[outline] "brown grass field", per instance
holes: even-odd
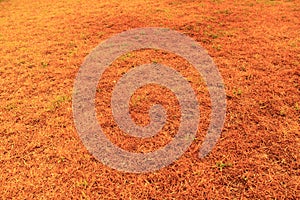
[[[156,1],[132,0],[104,0],[100,1],[62,0],[58,1],[30,0],[0,0],[0,199],[140,199],[300,199],[300,163],[299,158],[300,140],[300,0],[160,0]],[[170,91],[154,85],[146,86],[135,92],[130,103],[132,117],[138,125],[146,125],[149,121],[147,111],[154,102],[163,104],[168,112],[168,120],[161,132],[152,138],[140,139],[130,137],[120,131],[113,120],[109,106],[112,89],[119,78],[130,69],[145,63],[157,62],[165,64],[177,70],[187,78],[196,92],[200,103],[201,121],[196,139],[185,154],[171,165],[154,172],[137,174],[118,171],[101,163],[88,152],[77,134],[72,114],[72,96],[75,77],[84,59],[98,44],[112,36],[127,30],[141,27],[163,27],[178,31],[192,38],[205,48],[218,67],[225,85],[227,104],[226,118],[221,137],[209,155],[201,160],[197,155],[209,123],[210,105],[209,96],[201,77],[195,74],[195,69],[182,58],[171,53],[149,49],[132,52],[117,59],[103,75],[99,83],[96,98],[97,117],[107,136],[115,144],[129,151],[136,152],[146,152],[153,151],[171,141],[178,128],[180,113],[176,99]]]

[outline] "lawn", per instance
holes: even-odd
[[[221,0],[160,0],[156,1],[142,0],[104,0],[100,1],[64,0],[56,1],[34,0],[0,0],[0,198],[5,199],[299,199],[300,167],[299,154],[300,140],[300,0],[247,0],[243,1]],[[145,27],[159,27],[174,30],[192,38],[207,51],[220,71],[225,87],[227,106],[225,121],[221,136],[214,148],[205,158],[198,158],[198,152],[208,128],[211,105],[209,94],[203,78],[189,62],[174,53],[152,49],[145,49],[130,52],[116,59],[104,73],[97,87],[96,102],[97,118],[106,135],[113,143],[130,152],[151,152],[169,143],[176,134],[180,123],[180,107],[172,91],[156,85],[148,85],[137,90],[130,100],[131,116],[136,123],[143,126],[149,123],[148,110],[153,103],[163,104],[167,111],[167,122],[160,132],[153,137],[144,139],[131,137],[122,132],[114,120],[110,106],[112,91],[119,79],[131,69],[146,63],[160,63],[170,67],[181,73],[188,81],[195,92],[199,103],[200,121],[196,137],[186,153],[172,164],[154,172],[144,173],[129,173],[112,169],[96,159],[86,148],[77,133],[72,110],[72,99],[75,78],[85,58],[97,45],[115,35],[127,30]]]

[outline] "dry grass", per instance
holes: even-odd
[[[5,0],[0,2],[0,179],[0,192],[2,199],[193,199],[299,199],[299,177],[300,69],[299,64],[300,56],[300,6],[299,1],[209,1],[174,1],[170,0],[152,1],[80,1],[76,0],[52,1],[27,1]],[[202,123],[197,139],[186,154],[172,165],[154,173],[142,174],[129,174],[112,170],[94,159],[86,150],[76,133],[73,121],[71,100],[74,78],[85,56],[102,41],[113,35],[133,27],[169,27],[186,34],[199,42],[214,59],[224,79],[226,87],[228,109],[222,137],[210,155],[204,159],[197,159],[197,151],[200,146],[208,122],[209,104],[205,87],[198,77],[194,77],[192,71],[184,71],[198,93],[201,104]],[[149,60],[168,63],[178,70],[180,59],[154,52],[150,53],[137,52],[141,57],[131,56],[127,59],[123,58],[115,62],[114,70]],[[171,130],[176,129],[176,121],[165,132],[167,138],[172,134]],[[144,98],[136,104],[140,108],[151,103]],[[108,72],[105,81],[109,82],[115,75],[113,71]],[[151,147],[151,141],[145,148],[152,148],[164,142],[160,136],[159,141]],[[146,115],[136,109],[132,111],[134,117]],[[133,141],[125,144],[124,148],[136,148]],[[122,146],[122,141],[112,134],[111,139]],[[103,102],[110,95],[105,92]],[[169,112],[176,114],[175,108]],[[152,93],[152,98],[159,94]],[[146,95],[141,91],[138,95]],[[168,98],[160,95],[161,99]]]

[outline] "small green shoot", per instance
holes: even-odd
[[[132,56],[131,53],[127,53],[123,55],[119,58],[124,61],[131,57]]]
[[[42,68],[46,68],[49,64],[48,62],[45,61],[41,62],[41,64]]]
[[[60,107],[62,103],[66,102],[71,100],[71,98],[65,95],[59,95],[55,97],[55,99],[50,103],[52,104],[48,107],[48,111],[49,110],[51,111],[56,109]]]
[[[222,46],[220,45],[213,45],[212,47],[218,51],[220,51],[222,48]]]
[[[152,60],[153,65],[154,64],[158,64],[158,61],[156,60]]]
[[[232,165],[232,163],[224,163],[221,161],[216,163],[217,169],[218,167],[220,171],[222,171],[224,167],[225,168],[233,166]]]
[[[85,180],[78,181],[76,184],[77,187],[82,187],[87,188],[88,184],[88,182],[84,179]]]
[[[281,107],[280,113],[279,111],[280,116],[286,116],[286,112],[283,107],[282,109]]]
[[[237,90],[233,90],[233,94],[236,96],[241,96],[243,92],[242,93],[242,89],[238,88]]]
[[[300,110],[300,107],[297,101],[295,104],[295,110],[298,111]]]

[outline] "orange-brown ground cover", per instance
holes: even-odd
[[[300,2],[296,0],[251,0],[241,1],[219,0],[161,0],[157,1],[125,0],[121,1],[111,0],[98,1],[62,0],[58,1],[0,0],[0,198],[5,199],[219,199],[299,199],[299,172],[300,74]],[[197,153],[209,122],[210,104],[208,94],[200,77],[194,76],[193,68],[180,58],[164,52],[149,50],[134,52],[115,61],[99,83],[99,89],[97,95],[97,115],[109,138],[124,149],[135,152],[145,152],[154,150],[170,141],[178,128],[178,104],[170,91],[154,86],[148,86],[136,92],[131,101],[132,115],[137,124],[147,124],[147,109],[152,102],[162,103],[168,110],[168,123],[158,135],[148,140],[139,140],[129,137],[117,130],[107,106],[110,100],[110,92],[121,75],[130,69],[146,62],[158,62],[167,64],[185,75],[195,90],[200,103],[201,121],[196,139],[186,154],[173,164],[154,173],[138,174],[123,173],[109,168],[96,160],[86,150],[76,132],[72,114],[72,90],[75,76],[86,55],[102,41],[117,33],[136,27],[165,27],[176,30],[193,38],[208,51],[222,74],[226,88],[227,100],[227,114],[222,136],[213,150],[205,159],[198,159]]]

